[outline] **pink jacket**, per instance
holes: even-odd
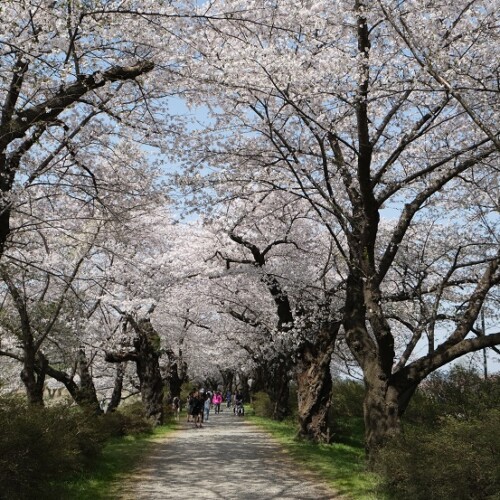
[[[212,403],[215,404],[221,404],[223,399],[221,394],[214,394],[212,399]]]

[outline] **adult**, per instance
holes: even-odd
[[[173,398],[172,403],[172,407],[175,417],[176,420],[179,420],[180,412],[180,406],[181,408],[180,402],[180,398],[176,396],[176,397]]]
[[[204,421],[208,421],[211,404],[211,400],[210,393],[207,393],[207,394],[204,401]]]
[[[197,390],[192,390],[189,394],[187,400],[187,421],[188,423],[192,421],[194,421],[193,415],[193,411],[195,404],[195,394],[197,394]]]
[[[241,392],[237,391],[234,396],[234,405],[233,412],[234,414],[239,416],[244,414],[243,403],[243,396]]]
[[[222,395],[220,391],[216,391],[212,399],[212,402],[214,406],[214,412],[215,414],[219,414],[220,412],[221,402],[222,404],[223,399]]]
[[[192,401],[193,399],[192,410],[192,416],[195,428],[202,428],[203,408],[204,401],[203,396],[200,392],[196,391],[193,396]]]

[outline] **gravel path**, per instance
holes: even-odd
[[[245,417],[235,417],[227,410],[219,415],[212,415],[202,429],[195,429],[192,424],[183,423],[181,429],[155,443],[150,454],[143,464],[120,488],[122,500],[159,499],[191,500],[195,499],[258,500],[264,499],[295,500],[342,499],[339,495],[298,468],[268,435],[246,421]]]

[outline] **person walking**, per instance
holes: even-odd
[[[196,390],[192,390],[189,394],[187,400],[187,421],[188,423],[195,420],[194,419],[193,415],[193,411],[195,404],[195,394],[197,394]]]
[[[176,397],[173,398],[172,403],[172,407],[174,414],[176,420],[179,420],[180,414],[181,405],[180,402],[180,398],[176,396]]]
[[[206,423],[209,419],[209,415],[211,403],[211,398],[209,393],[208,393],[205,398],[204,403],[204,420]]]
[[[212,402],[214,406],[214,412],[215,414],[219,414],[222,401],[223,400],[222,395],[220,391],[216,391],[212,399]]]
[[[192,409],[192,416],[194,423],[195,428],[202,428],[202,422],[204,403],[203,396],[197,391],[193,394],[192,402],[193,400]]]

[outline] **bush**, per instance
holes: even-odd
[[[340,380],[333,383],[331,405],[334,415],[342,417],[356,417],[363,418],[363,405],[365,389],[363,384],[359,382],[351,380]]]
[[[455,365],[448,373],[435,373],[422,383],[412,400],[405,414],[405,420],[415,423],[426,423],[430,425],[435,425],[441,416],[446,415],[461,418],[472,418],[487,410],[497,407],[500,399],[500,377],[491,377],[485,381],[476,371],[463,368]]]
[[[113,412],[105,414],[99,417],[99,425],[104,432],[109,437],[117,437],[126,435],[145,434],[151,433],[153,429],[153,424],[145,417],[141,402],[137,401],[123,406]]]
[[[0,398],[0,471],[0,498],[16,499],[25,498],[42,498],[49,493],[49,484],[69,474],[81,471],[86,463],[94,459],[101,451],[104,441],[103,435],[95,424],[95,418],[76,409],[65,406],[56,406],[48,408],[39,408],[29,407],[21,398]]]
[[[333,385],[330,411],[328,415],[328,427],[333,442],[346,444],[359,447],[363,446],[364,438],[363,408],[364,390],[364,386],[359,382],[351,380],[336,380]]]
[[[456,500],[500,500],[500,470],[498,466],[498,456],[500,456],[500,435],[497,428],[500,417],[500,410],[487,410],[479,417],[469,420],[446,417],[438,428],[429,432],[422,426],[408,426],[402,435],[392,441],[379,455],[376,462],[376,468],[383,478],[382,490],[396,499],[409,498],[416,500],[438,500],[452,498]]]
[[[256,416],[264,417],[268,418],[272,418],[273,412],[273,405],[271,400],[268,394],[264,392],[255,392],[252,397],[252,405]]]

